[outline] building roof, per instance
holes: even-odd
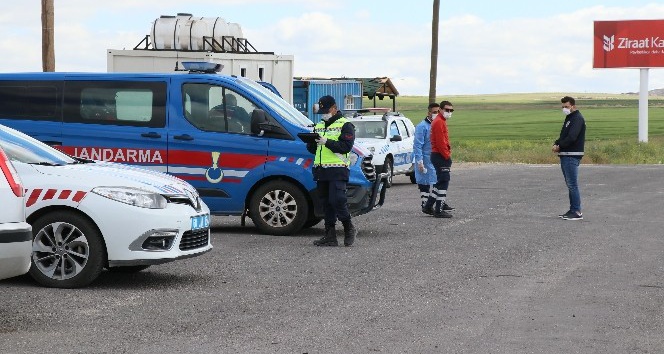
[[[363,96],[368,96],[371,100],[375,95],[381,96],[381,95],[393,97],[399,95],[398,91],[392,82],[388,77],[378,77],[374,78],[356,78],[356,80],[362,81],[363,87]]]

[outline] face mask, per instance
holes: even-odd
[[[443,112],[443,118],[447,119],[451,118],[452,114],[452,112]]]
[[[565,108],[567,107],[563,108],[562,107],[562,111],[564,115],[569,115],[571,113],[571,109],[569,108]]]
[[[326,121],[332,117],[332,114],[328,113],[322,115],[322,119]]]

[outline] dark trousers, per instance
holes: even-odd
[[[347,204],[346,185],[346,181],[340,180],[334,180],[330,181],[318,181],[317,184],[321,204],[324,210],[325,227],[333,227],[335,224],[337,219],[343,223],[343,222],[351,220],[351,216],[348,210]]]
[[[442,212],[443,204],[445,204],[447,195],[447,191],[450,179],[450,170],[452,163],[452,159],[446,159],[439,153],[431,153],[431,161],[435,168],[437,180],[432,189],[425,205],[426,209],[434,208],[434,212]]]

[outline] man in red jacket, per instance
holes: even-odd
[[[447,205],[446,200],[450,177],[450,169],[452,164],[451,155],[451,151],[446,120],[449,119],[454,111],[453,106],[450,101],[442,101],[440,104],[440,109],[439,113],[433,121],[431,125],[430,139],[431,141],[431,161],[435,168],[437,180],[422,211],[437,218],[451,218],[452,216],[449,212],[455,209]]]

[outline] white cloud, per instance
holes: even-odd
[[[576,9],[568,8],[560,15],[543,14],[529,18],[514,16],[490,20],[474,15],[461,15],[443,20],[439,26],[438,95],[509,92],[566,91],[625,92],[638,90],[638,70],[593,70],[592,62],[593,20],[664,19],[664,6],[656,3],[631,9],[627,3],[620,7],[596,6]],[[243,18],[224,18],[228,21],[241,23],[246,38],[259,50],[295,56],[295,75],[321,77],[356,77],[389,76],[402,94],[428,95],[431,30],[429,9],[419,9],[414,13],[421,21],[404,18],[405,14],[396,12],[389,18],[347,1],[299,0],[281,0],[280,6],[294,10],[285,16],[275,16],[269,20],[243,23]],[[56,70],[61,71],[106,71],[106,49],[132,49],[149,31],[152,21],[163,14],[175,14],[189,8],[199,16],[226,16],[227,8],[242,6],[257,11],[274,4],[274,0],[201,0],[189,5],[173,0],[161,0],[156,8],[153,1],[119,0],[92,6],[88,0],[56,1]],[[32,0],[26,2],[4,3],[0,18],[4,34],[0,39],[0,71],[41,71],[41,23],[39,1]],[[650,70],[650,88],[664,87],[664,69]],[[508,9],[514,15],[518,9]]]

